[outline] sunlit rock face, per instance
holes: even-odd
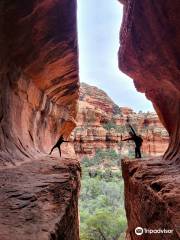
[[[46,155],[62,133],[66,139],[76,125],[75,119],[77,111],[76,107],[79,86],[78,75],[78,55],[76,21],[76,0],[44,0],[38,1],[34,0],[22,1],[0,0],[0,6],[0,124],[0,158],[1,184],[0,197],[2,206],[0,212],[1,219],[0,224],[0,239],[7,240],[13,239],[17,240],[22,239],[40,240],[55,239],[79,239],[78,214],[78,199],[80,172],[79,164],[70,143],[62,145],[62,158],[52,157]]]
[[[180,28],[180,19],[179,17],[180,5],[178,0],[172,1],[168,0],[164,1],[156,1],[142,0],[138,1],[128,0],[124,1],[124,12],[123,23],[121,29],[121,45],[119,53],[119,63],[120,69],[132,78],[138,91],[146,93],[147,98],[151,100],[160,118],[170,135],[170,142],[169,147],[162,159],[150,159],[145,162],[124,160],[122,163],[123,174],[125,183],[125,205],[128,222],[127,239],[133,240],[138,239],[153,239],[158,240],[162,239],[171,240],[178,240],[180,237],[179,227],[180,221],[180,214],[179,210],[180,196],[179,188],[180,180],[179,174],[180,170],[179,160],[180,156],[180,84],[179,78],[180,76],[179,66],[180,52],[179,46],[180,38],[179,26]],[[139,237],[135,233],[135,228],[139,226],[151,229],[173,229],[173,234],[144,234]]]

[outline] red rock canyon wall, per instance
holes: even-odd
[[[178,0],[172,2],[168,0],[150,1],[147,0],[143,1],[126,0],[124,7],[124,14],[123,23],[121,29],[121,45],[119,53],[119,64],[122,71],[134,79],[134,83],[138,91],[146,93],[147,98],[151,100],[162,122],[168,131],[170,136],[170,145],[163,159],[170,161],[178,161],[180,154],[180,123],[179,119],[180,113],[180,83],[178,79],[180,74],[179,69],[179,60],[180,52],[179,48],[180,36],[179,30],[180,20],[178,12],[180,5]]]
[[[1,165],[6,165],[8,161],[13,161],[12,156],[24,159],[26,155],[30,156],[31,151],[49,151],[50,146],[62,131],[66,138],[75,126],[76,106],[76,101],[78,97],[78,71],[77,48],[76,23],[76,1],[51,1],[45,0],[40,2],[36,1],[21,2],[17,1],[1,1],[1,26],[0,61],[1,67],[0,96],[1,144],[0,146],[2,158]]]
[[[120,1],[124,3],[124,14],[120,37],[121,43],[119,54],[119,65],[121,70],[132,78],[138,91],[146,93],[147,98],[151,100],[160,118],[170,135],[170,142],[169,147],[163,158],[155,159],[152,158],[146,161],[137,161],[123,160],[122,165],[123,174],[125,185],[125,205],[128,222],[127,236],[126,239],[131,240],[141,239],[142,240],[158,240],[162,239],[173,240],[178,240],[180,237],[179,225],[180,227],[180,194],[179,190],[180,178],[180,167],[179,163],[180,155],[180,83],[179,79],[180,75],[179,67],[180,57],[180,51],[179,47],[180,37],[180,20],[179,16],[180,6],[179,1],[161,0],[156,1],[142,0],[137,1],[133,0]],[[140,227],[148,229],[170,229],[174,232],[170,234],[144,234],[137,236],[134,231],[136,227]]]
[[[43,0],[39,1],[33,0],[25,1],[13,0],[15,1],[3,0],[0,3],[0,130],[0,160],[1,182],[0,197],[2,206],[0,212],[0,239],[6,240],[47,239],[79,239],[78,206],[78,198],[80,174],[80,168],[70,143],[63,146],[62,151],[63,158],[59,159],[58,155],[50,157],[46,155],[59,136],[63,134],[66,139],[76,125],[75,118],[77,112],[76,108],[79,84],[78,75],[78,53],[76,19],[76,0]]]

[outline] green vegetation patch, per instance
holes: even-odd
[[[120,170],[117,164],[120,157],[116,152],[112,150],[107,151],[98,150],[94,158],[90,159],[86,157],[82,162],[83,175],[80,199],[80,232],[81,240],[104,240],[102,239],[111,240],[123,240],[125,237],[125,232],[127,223],[124,208],[124,186]],[[108,167],[104,168],[103,165],[108,159],[110,163]]]
[[[112,121],[110,121],[108,122],[104,124],[103,123],[103,128],[107,130],[107,131],[111,131],[109,130],[114,129],[117,133],[121,133],[122,134],[126,132],[126,126],[124,125],[115,125],[117,124]]]

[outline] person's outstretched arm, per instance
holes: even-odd
[[[120,140],[123,141],[125,141],[132,140],[134,139],[130,137],[130,138]]]
[[[132,133],[136,136],[137,136],[134,129],[133,128],[129,123],[129,127],[131,128]]]

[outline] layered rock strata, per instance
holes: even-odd
[[[131,142],[122,142],[120,137],[125,138],[129,137],[129,133],[130,129],[128,128],[127,121],[129,121],[136,129],[137,133],[142,135],[143,139],[142,151],[144,156],[156,156],[164,154],[167,148],[169,140],[169,137],[167,132],[161,123],[156,113],[142,113],[144,112],[135,113],[132,109],[125,107],[120,107],[114,103],[106,93],[98,88],[84,83],[81,83],[80,91],[79,108],[77,116],[77,126],[72,134],[72,138],[74,141],[75,151],[78,155],[81,158],[87,155],[92,157],[95,153],[97,149],[113,149],[122,155],[134,154],[134,144]]]

